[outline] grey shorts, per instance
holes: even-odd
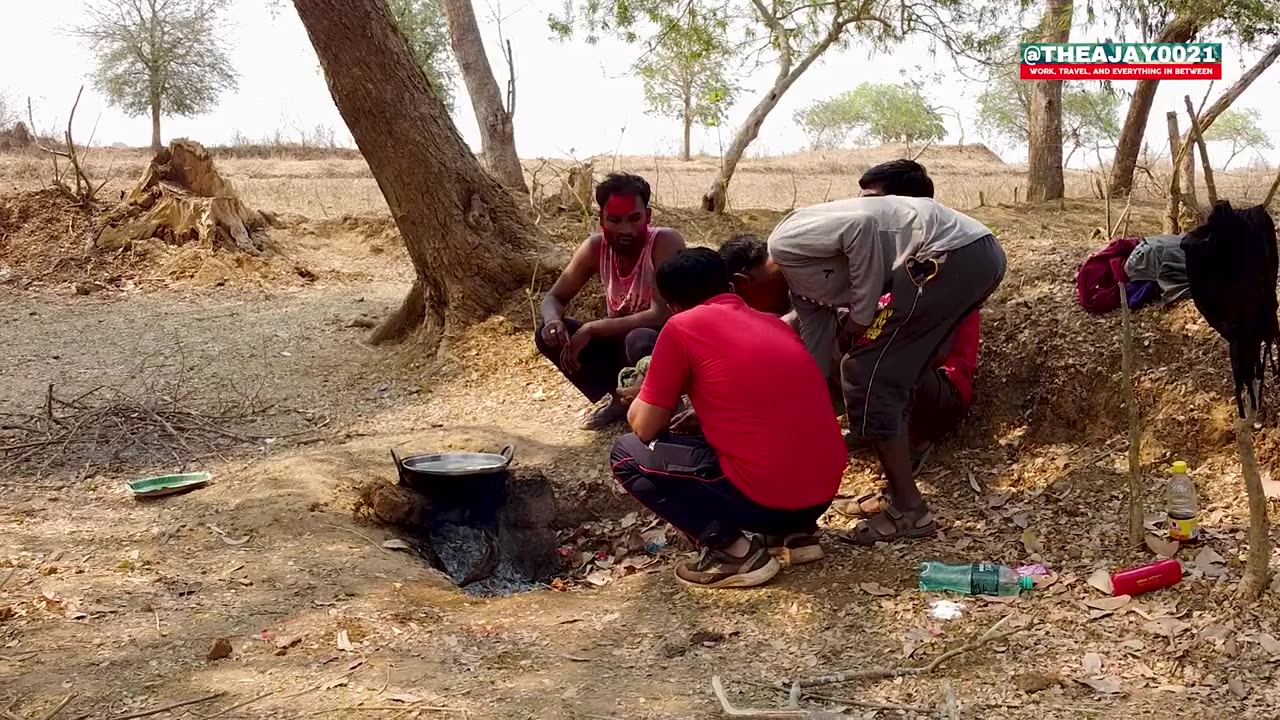
[[[966,246],[950,252],[940,262],[937,275],[918,288],[906,266],[894,270],[891,281],[889,313],[883,327],[871,341],[856,347],[839,362],[850,433],[865,439],[880,440],[896,436],[906,424],[913,391],[941,347],[951,339],[961,320],[982,305],[1002,282],[1006,268],[1005,253],[994,236],[987,236]],[[920,272],[919,265],[910,269]]]

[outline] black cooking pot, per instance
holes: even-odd
[[[510,464],[513,459],[513,446],[506,446],[499,454],[458,452],[421,454],[401,458],[394,448],[390,450],[396,465],[400,484],[425,496],[431,501],[433,521],[437,526],[448,523],[472,526],[484,526],[496,523],[498,512],[505,503]]]

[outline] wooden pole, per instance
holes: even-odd
[[[1247,602],[1256,600],[1268,585],[1270,577],[1269,564],[1270,544],[1267,500],[1262,485],[1252,437],[1256,414],[1256,409],[1247,395],[1244,399],[1247,417],[1236,421],[1237,446],[1248,498],[1250,522],[1249,537],[1249,547],[1243,579],[1237,589],[1236,599]]]

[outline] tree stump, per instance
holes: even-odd
[[[218,173],[208,152],[198,143],[187,140],[175,140],[152,159],[141,177],[97,237],[95,247],[101,250],[121,249],[151,238],[158,238],[172,244],[196,242],[211,248],[236,250],[260,256],[265,249],[265,238],[258,232],[268,226],[262,214],[245,207],[231,184]]]

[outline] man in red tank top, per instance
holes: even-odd
[[[627,411],[617,394],[619,372],[652,354],[659,331],[670,313],[654,287],[654,268],[686,247],[682,236],[672,228],[650,227],[650,185],[638,175],[610,174],[596,187],[595,198],[600,210],[600,231],[583,242],[541,303],[541,320],[535,333],[535,345],[595,407],[582,416],[581,428],[596,430],[624,418]],[[593,277],[599,277],[605,294],[605,317],[587,323],[566,317],[566,309]]]

